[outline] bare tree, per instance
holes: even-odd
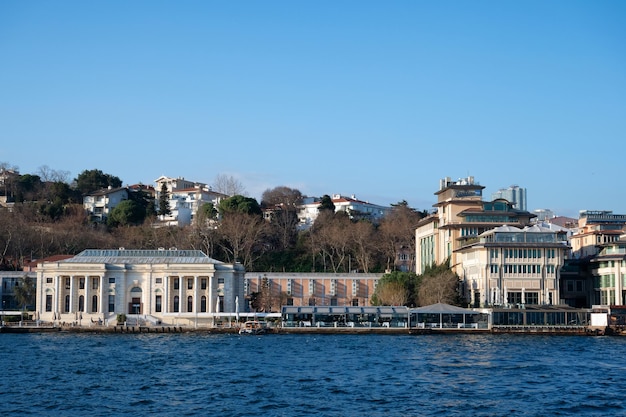
[[[390,213],[382,220],[379,229],[382,241],[381,248],[387,258],[387,269],[391,270],[392,265],[395,267],[399,251],[405,251],[411,254],[415,254],[415,233],[416,225],[423,216],[423,214],[412,209],[403,201],[394,206]],[[414,262],[411,262],[409,272],[415,271],[415,267]]]
[[[403,283],[396,281],[387,281],[379,284],[377,287],[375,293],[379,304],[382,305],[401,306],[406,304],[408,300],[409,291]]]
[[[219,233],[221,238],[219,244],[225,254],[228,258],[229,262],[241,262],[245,268],[250,269],[253,263],[260,255],[260,245],[266,233],[266,225],[261,216],[236,212],[232,212],[224,216],[218,228]]]
[[[359,222],[352,224],[349,230],[350,234],[352,250],[355,259],[359,269],[363,272],[368,273],[373,262],[373,260],[377,251],[377,237],[373,224],[368,221],[359,221]]]
[[[438,268],[430,274],[424,274],[418,292],[418,297],[419,305],[428,305],[437,303],[456,304],[458,296],[458,291],[459,279],[457,275],[449,269]]]
[[[70,176],[69,171],[55,170],[46,165],[38,167],[37,173],[43,182],[59,182],[68,183]]]
[[[214,180],[212,187],[214,191],[230,196],[241,195],[245,196],[246,192],[245,188],[241,182],[232,176],[230,176],[223,174],[218,174]]]

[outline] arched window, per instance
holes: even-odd
[[[96,313],[98,312],[98,296],[96,295],[95,294],[92,298],[92,307],[91,312]]]
[[[65,298],[65,305],[64,312],[68,313],[70,310],[70,295],[66,295]]]
[[[81,295],[79,297],[79,302],[78,311],[83,312],[84,312],[84,306],[85,308],[84,301],[84,297],[85,296]]]
[[[202,296],[201,299],[201,312],[207,312],[207,300],[206,296]]]
[[[179,312],[179,297],[180,296],[176,295],[173,300],[174,301],[173,310],[175,312]]]
[[[192,312],[193,310],[193,298],[192,296],[188,296],[187,301],[187,312]]]

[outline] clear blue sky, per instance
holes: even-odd
[[[238,178],[252,197],[259,198],[263,190],[284,184],[311,196],[338,193],[385,205],[405,199],[417,209],[431,209],[440,178],[473,176],[485,187],[484,196],[514,184],[528,189],[528,209],[550,208],[560,215],[576,216],[581,209],[626,211],[625,175],[626,147],[626,1],[172,1],[39,1],[5,0],[0,2],[0,161],[19,167],[21,173],[35,173],[42,165],[69,172],[72,179],[85,169],[98,169],[121,178],[125,184],[150,183],[163,174],[209,183],[220,173]]]

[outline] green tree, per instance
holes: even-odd
[[[75,178],[76,188],[84,195],[101,189],[110,187],[115,188],[121,187],[122,183],[121,179],[112,175],[103,173],[101,170],[95,169],[91,170],[85,170]]]
[[[169,204],[169,194],[166,183],[162,183],[159,196],[158,213],[161,216],[166,216],[171,214],[171,210]]]
[[[234,196],[223,200],[219,203],[219,211],[222,216],[224,216],[230,213],[240,213],[254,215],[261,215],[262,211],[256,199],[239,195]]]
[[[32,278],[25,276],[19,278],[17,285],[14,288],[14,292],[15,298],[18,303],[24,312],[30,306],[34,306],[35,302],[36,292],[35,285]]]
[[[318,211],[329,211],[333,213],[334,213],[335,209],[335,206],[333,202],[332,203],[332,199],[329,195],[325,195],[321,197],[320,205],[318,207]]]
[[[374,294],[371,299],[372,305],[406,305],[410,307],[415,306],[416,295],[421,282],[421,277],[413,273],[409,272],[393,271],[382,276],[378,283]]]
[[[111,227],[135,225],[137,224],[141,224],[145,218],[146,213],[145,208],[135,201],[133,200],[124,200],[117,205],[111,212],[107,219],[107,226]]]

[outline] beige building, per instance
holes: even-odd
[[[458,263],[457,272],[461,278],[461,291],[466,301],[474,307],[503,306],[526,304],[560,304],[559,276],[567,253],[569,249],[565,232],[555,231],[536,225],[521,228],[510,226],[501,226],[481,234],[476,241],[456,250]]]
[[[247,272],[245,276],[245,294],[248,301],[254,293],[266,292],[270,298],[267,302],[273,312],[280,312],[282,306],[371,306],[370,300],[379,280],[384,274],[364,273],[347,273],[343,274],[327,273],[284,273],[262,272]]]
[[[601,245],[601,249],[599,254],[591,259],[591,270],[593,282],[593,304],[602,305],[626,305],[626,235],[622,235],[622,239]]]
[[[480,234],[499,226],[510,225],[522,228],[530,224],[531,220],[535,216],[527,211],[513,209],[512,203],[506,200],[500,199],[489,202],[482,201],[482,192],[484,187],[480,185],[471,176],[466,178],[453,181],[448,177],[440,180],[439,190],[434,193],[437,197],[436,212],[420,221],[416,229],[416,274],[422,274],[428,266],[444,263],[447,259],[455,272],[459,272],[457,266],[460,261],[455,250],[477,239]]]
[[[572,257],[576,259],[582,259],[591,257],[597,255],[604,244],[618,241],[624,231],[626,224],[626,215],[613,214],[612,211],[594,211],[584,210],[579,212],[578,229],[574,235],[570,238],[572,249]]]
[[[244,268],[239,264],[228,264],[215,260],[196,250],[126,250],[122,248],[117,250],[86,250],[73,257],[63,260],[38,264],[37,271],[37,294],[36,309],[41,320],[48,321],[83,324],[98,322],[108,324],[115,321],[118,314],[124,314],[131,320],[136,322],[163,323],[181,325],[208,325],[213,323],[217,313],[236,312],[239,299],[243,299],[244,281]]]

